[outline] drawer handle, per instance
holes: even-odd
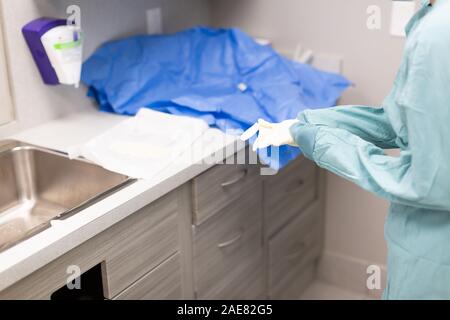
[[[239,234],[237,235],[232,239],[226,242],[219,244],[218,247],[219,249],[223,249],[231,246],[241,240],[243,236],[244,232],[245,231],[241,229],[239,232]]]
[[[287,260],[291,262],[298,260],[304,253],[307,246],[308,245],[304,242],[302,242],[301,244],[300,242],[299,248],[296,252],[288,256],[287,255]]]
[[[246,177],[248,173],[248,169],[243,169],[240,174],[237,178],[227,182],[221,184],[222,188],[230,187],[231,186],[235,184],[236,184],[242,180]]]

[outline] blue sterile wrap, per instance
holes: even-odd
[[[334,106],[344,90],[350,86],[349,81],[340,75],[323,72],[306,65],[293,62],[281,56],[269,46],[260,45],[239,29],[217,29],[202,27],[196,27],[176,34],[160,36],[137,36],[104,44],[83,64],[82,81],[89,86],[89,95],[99,103],[101,110],[126,115],[135,115],[140,108],[144,107],[173,114],[191,116],[204,119],[209,125],[225,131],[234,130],[246,130],[261,118],[271,122],[280,122],[287,119],[294,119],[303,110]],[[300,149],[286,146],[279,149],[279,157],[270,157],[270,152],[261,152],[262,159],[274,169],[280,169],[300,154]]]

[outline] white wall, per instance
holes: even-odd
[[[275,47],[283,50],[295,48],[298,43],[321,53],[337,55],[344,58],[343,73],[357,85],[345,94],[341,104],[361,104],[379,106],[391,88],[401,57],[405,40],[389,36],[390,0],[218,0],[212,0],[212,19],[217,26],[238,26],[254,36],[267,37],[273,40]],[[388,207],[386,202],[329,173],[328,180],[326,234],[326,251],[341,256],[383,264],[386,260],[386,250],[383,233],[385,217]],[[382,12],[382,31],[369,31],[366,26],[367,15],[366,10],[368,5],[380,5]]]
[[[12,121],[14,116],[11,98],[11,91],[10,91],[8,75],[6,62],[5,49],[3,39],[3,30],[1,22],[1,15],[2,13],[0,9],[0,125],[8,123]]]
[[[85,97],[85,88],[76,89],[64,86],[50,87],[43,84],[39,74],[21,33],[21,29],[24,25],[32,20],[43,16],[60,17],[65,17],[66,6],[73,4],[81,5],[83,27],[86,33],[86,56],[105,41],[134,34],[146,32],[146,9],[158,6],[163,8],[164,31],[169,32],[176,31],[193,25],[209,23],[208,0],[134,0],[130,1],[118,0],[0,0],[3,7],[6,43],[17,122],[6,126],[0,126],[0,139],[17,131],[37,125],[46,121],[88,108],[94,107],[91,101]]]

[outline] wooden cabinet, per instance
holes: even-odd
[[[241,198],[231,202],[223,209],[200,226],[194,228],[194,269],[196,293],[199,299],[254,299],[263,295],[264,287],[263,269],[249,280],[248,276],[258,271],[258,265],[263,265],[262,220],[262,201],[261,197],[262,187],[260,183],[255,183],[251,192],[243,194]],[[254,288],[253,292],[247,291],[250,286]],[[236,287],[239,283],[241,290]]]
[[[315,263],[322,249],[323,227],[323,183],[320,169],[304,158],[300,158],[275,176],[262,177],[258,166],[238,165],[222,165],[214,167],[188,183],[135,213],[7,289],[0,293],[0,299],[51,299],[53,292],[58,291],[58,298],[65,295],[59,291],[66,287],[68,266],[78,266],[82,274],[89,274],[94,268],[101,279],[97,279],[105,298],[121,300],[160,299],[296,299],[313,279],[315,271]]]
[[[50,299],[53,292],[65,286],[68,278],[67,267],[72,266],[77,266],[83,274],[97,265],[101,265],[102,273],[101,281],[105,298],[112,299],[132,285],[141,278],[161,264],[167,259],[180,251],[178,216],[182,210],[178,201],[179,191],[175,191],[139,211],[71,251],[9,288],[0,293],[0,299]],[[177,263],[181,264],[178,258]]]
[[[262,297],[274,299],[296,299],[314,278],[315,264],[321,253],[323,240],[323,182],[320,177],[321,173],[315,164],[302,156],[275,176],[260,176],[260,168],[256,166],[217,166],[193,180],[194,260],[194,280],[198,299],[258,299]],[[239,288],[247,288],[246,295]],[[230,189],[221,185],[225,183]]]

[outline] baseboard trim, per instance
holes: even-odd
[[[386,281],[386,266],[376,263],[332,252],[325,251],[319,261],[317,273],[317,278],[320,280],[353,292],[375,299],[380,299],[384,290]],[[376,289],[370,290],[367,286],[367,280],[370,275],[367,273],[368,267],[373,265],[378,266],[381,272],[381,289]]]

